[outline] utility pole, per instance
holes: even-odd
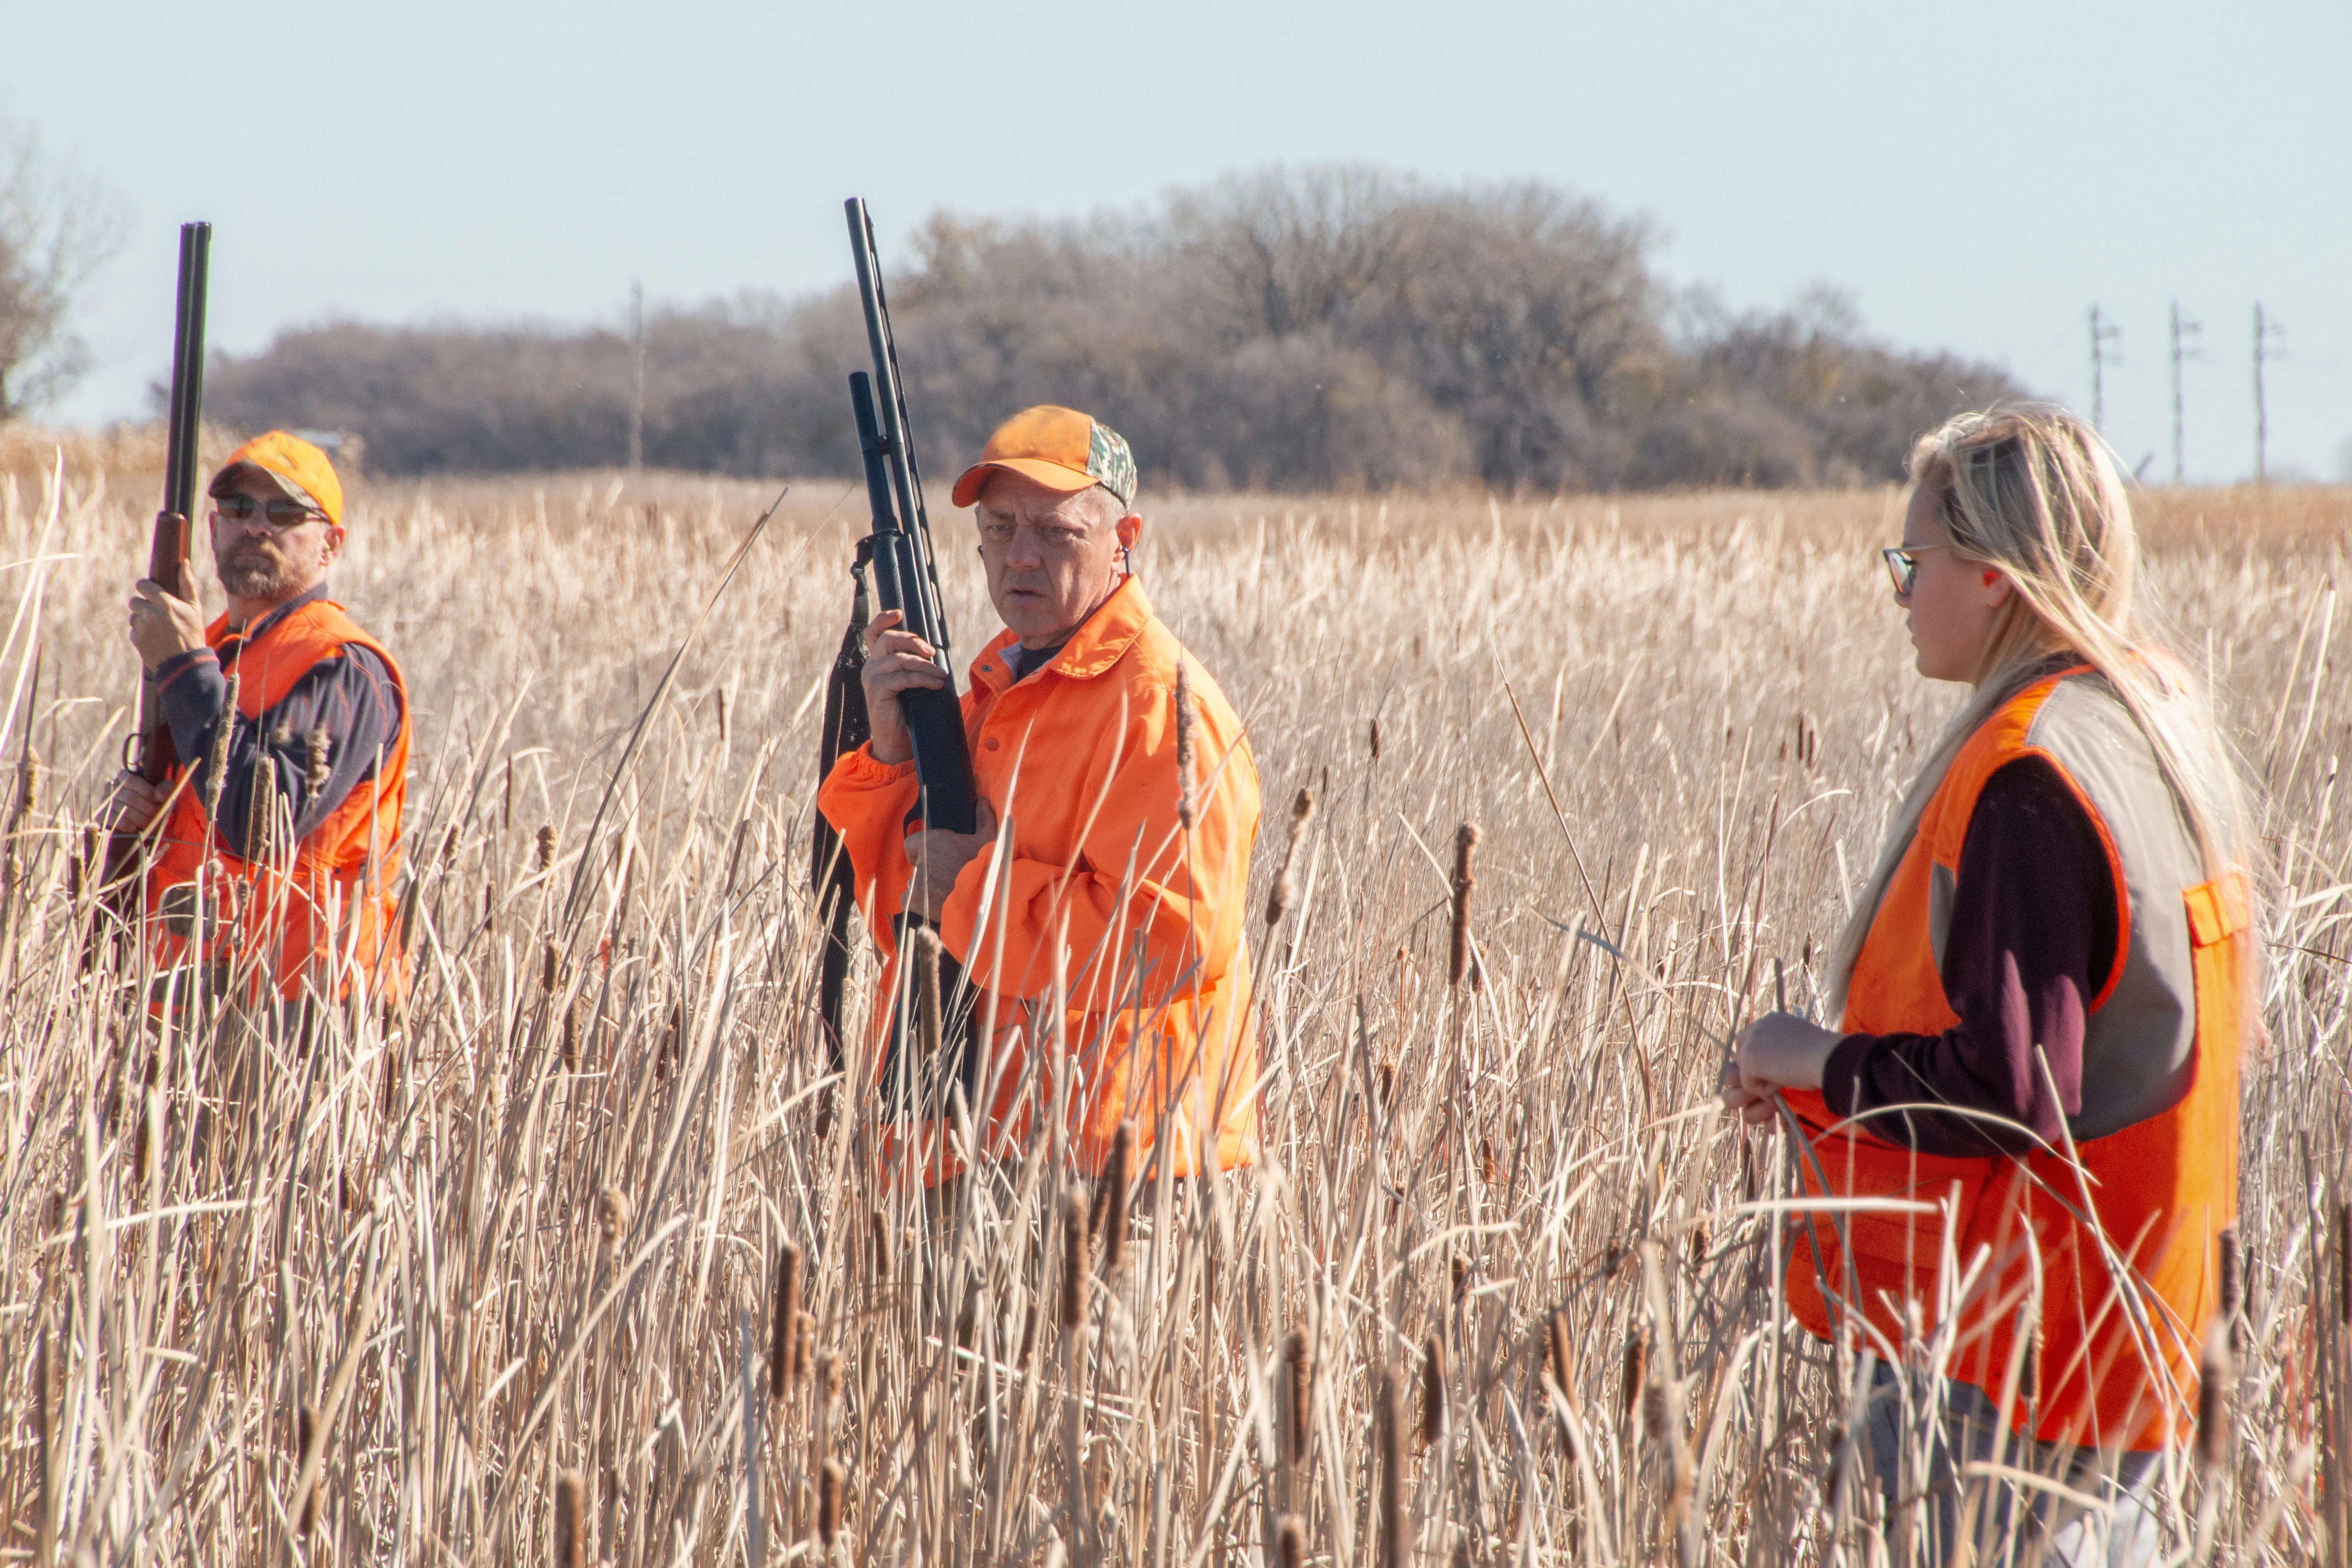
[[[627,466],[633,472],[643,469],[643,440],[645,401],[645,327],[641,280],[632,280],[633,391],[628,438]]]
[[[2265,382],[2265,362],[2284,356],[2284,349],[2272,346],[2284,335],[2284,328],[2268,316],[2258,300],[2253,307],[2253,363],[2256,424],[2255,456],[2255,481],[2258,486],[2267,484],[2266,453],[2267,422]]]
[[[2200,335],[2201,325],[2192,318],[2184,316],[2176,299],[2171,305],[2170,331],[2173,409],[2173,436],[2176,486],[2185,485],[2185,463],[2182,369],[2184,358],[2200,354],[2201,349],[2184,347],[2184,339]]]
[[[2105,319],[2099,306],[2094,304],[2090,311],[2091,356],[2094,374],[2093,422],[2095,428],[2104,430],[2104,370],[2109,362],[2119,362],[2119,357],[2109,347],[2120,339],[2120,329],[2111,321]]]

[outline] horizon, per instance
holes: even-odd
[[[1722,5],[1631,15],[1490,4],[1436,36],[1402,9],[1262,11],[1215,4],[1175,16],[1100,18],[1088,32],[1111,89],[1090,118],[1088,93],[1024,96],[1055,10],[915,8],[887,40],[816,7],[709,3],[649,26],[620,5],[479,13],[436,0],[389,22],[265,5],[247,30],[367,68],[287,73],[226,108],[205,85],[247,59],[246,46],[180,11],[143,3],[56,9],[14,25],[22,44],[0,68],[0,111],[37,133],[47,156],[117,193],[129,225],[74,318],[97,362],[40,423],[82,429],[149,417],[148,389],[167,367],[175,225],[199,215],[215,222],[210,346],[241,358],[288,329],[326,321],[619,326],[635,277],[652,311],[760,290],[797,298],[846,281],[839,198],[868,196],[892,264],[909,262],[908,234],[933,210],[1008,219],[1133,212],[1170,191],[1275,163],[1364,162],[1433,182],[1541,180],[1654,225],[1653,269],[1672,287],[1713,288],[1733,310],[1780,308],[1820,284],[1849,296],[1872,339],[1999,363],[2038,393],[2091,413],[2090,308],[2122,326],[2121,360],[2106,371],[2105,433],[2148,484],[2172,479],[2171,301],[2203,323],[2202,353],[2182,366],[2189,481],[2241,482],[2253,472],[2252,307],[2285,324],[2284,357],[2267,366],[2272,477],[2352,478],[2352,307],[2338,286],[2352,255],[2352,208],[2311,196],[2315,150],[2352,145],[2352,110],[2328,76],[2352,51],[2352,15],[2310,3],[2216,17],[2185,5],[1994,6],[1957,37],[1948,20],[1820,3],[1799,28]],[[45,64],[106,47],[125,79],[191,81],[184,105],[152,93],[95,99]],[[1984,170],[2017,205],[1999,221],[1916,220],[1940,172],[1971,195]],[[1922,104],[2000,128],[1979,153]],[[887,58],[895,95],[853,67],[811,72],[802,62]],[[1668,71],[1556,69],[1592,58],[1671,61]],[[2161,117],[2146,110],[2150,89],[2193,89]],[[307,246],[256,239],[289,228],[318,237]],[[1037,120],[1066,136],[1040,150]]]

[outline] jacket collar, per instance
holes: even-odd
[[[230,629],[226,612],[213,623],[208,640],[216,647],[232,638],[241,644],[248,644],[299,609],[327,599],[327,584],[322,580],[311,589],[283,603],[274,607],[242,629]]]
[[[1106,673],[1121,659],[1156,616],[1138,577],[1130,574],[1079,627],[1045,669],[1072,679],[1089,679]],[[1019,638],[1007,628],[992,640],[971,664],[972,678],[1001,693],[1013,684],[1004,653],[1018,644]]]

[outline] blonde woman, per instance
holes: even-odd
[[[2144,641],[2133,616],[2137,542],[2126,493],[2101,440],[2071,413],[2031,407],[1958,417],[1917,444],[1901,546],[1884,551],[1925,677],[1974,687],[1909,791],[1833,959],[1839,1030],[1776,1012],[1742,1031],[1724,1099],[1752,1124],[1793,1117],[1805,1189],[1858,1202],[1812,1213],[1794,1235],[1787,1298],[1804,1327],[1878,1358],[1870,1444],[1889,1500],[1921,1495],[1931,1560],[2030,1532],[2062,1561],[2144,1562],[2156,1546],[2148,1488],[2194,1423],[2201,1346],[2219,1305],[2219,1252],[2236,1213],[2239,1051],[2253,1001],[2242,796],[2209,712],[2178,663]],[[2085,1512],[2047,1488],[2016,1489],[1969,1461],[2032,1469],[2109,1504]],[[1918,1374],[1910,1394],[1941,1405],[1906,1426],[1892,1361]]]

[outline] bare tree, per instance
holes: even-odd
[[[62,394],[89,366],[89,346],[70,328],[71,310],[82,288],[120,246],[125,225],[120,206],[95,179],[52,162],[29,128],[0,120],[0,420],[21,417]]]

